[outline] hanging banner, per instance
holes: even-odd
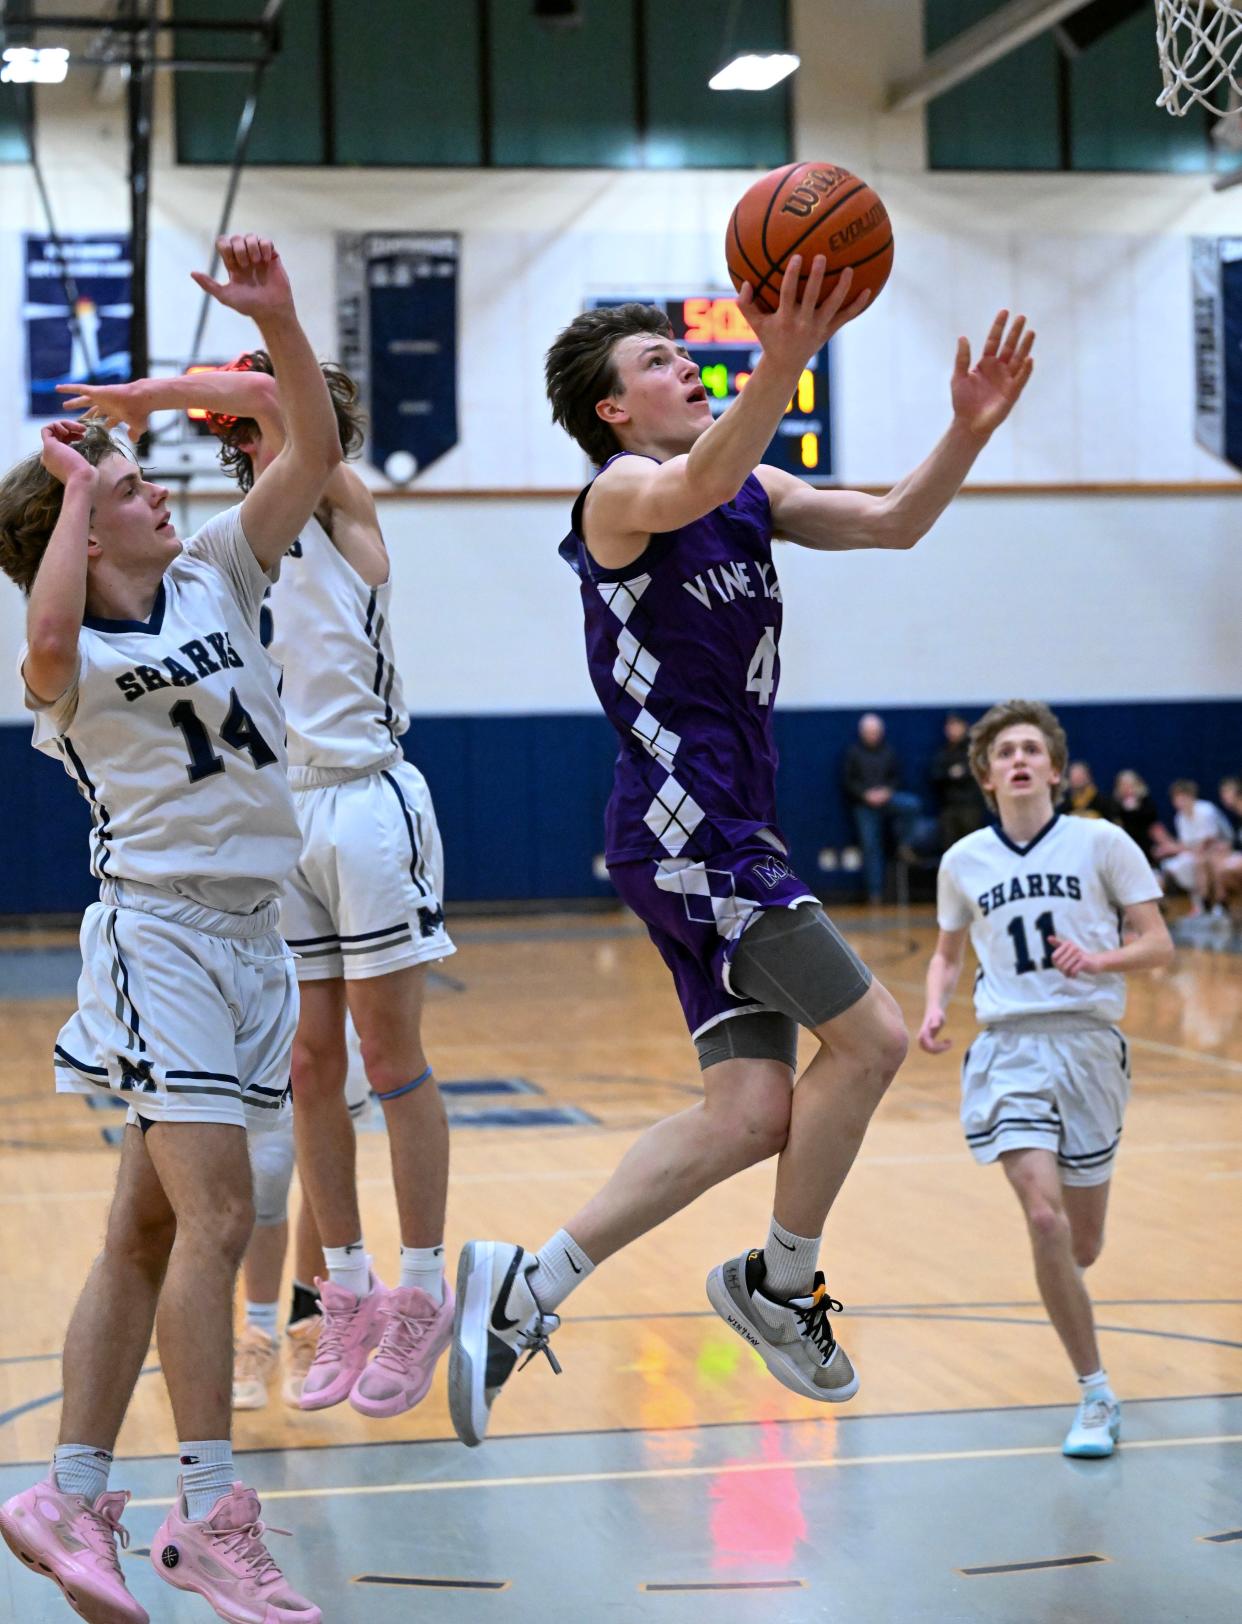
[[[1197,237],[1192,239],[1192,277],[1195,365],[1195,425],[1198,444],[1242,470],[1242,237],[1215,238]]]
[[[357,381],[370,418],[367,454],[372,464],[396,484],[404,484],[457,445],[457,308],[460,237],[450,233],[370,233],[337,235],[337,301],[340,362]]]
[[[131,260],[128,235],[68,235],[55,242],[47,235],[25,234],[24,241],[25,268],[23,317],[26,330],[28,394],[27,417],[50,418],[64,415],[63,399],[55,393],[57,383],[127,381],[130,377]]]

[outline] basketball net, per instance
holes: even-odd
[[[1226,112],[1215,93],[1226,83],[1233,93],[1242,95],[1242,0],[1155,0],[1158,48],[1164,87],[1156,102],[1176,116],[1184,116],[1196,102],[1219,116]],[[1237,116],[1226,114],[1235,124]]]

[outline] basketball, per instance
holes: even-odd
[[[756,181],[741,198],[731,216],[726,237],[726,258],[730,277],[738,290],[749,280],[759,308],[772,313],[777,307],[782,276],[789,258],[796,252],[803,256],[800,293],[814,257],[822,253],[828,262],[820,303],[831,295],[840,273],[849,266],[854,272],[849,302],[868,289],[873,302],[884,286],[892,269],[894,246],[891,224],[884,204],[872,188],[849,171],[830,163],[804,162],[777,168]]]

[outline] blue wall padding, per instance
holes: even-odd
[[[404,743],[431,785],[446,851],[448,900],[475,901],[608,897],[611,888],[592,877],[592,863],[602,844],[602,818],[611,780],[613,734],[603,719],[592,715],[417,717]],[[1172,820],[1166,790],[1173,777],[1193,777],[1211,799],[1221,776],[1242,772],[1242,700],[1058,703],[1074,756],[1088,759],[1105,790],[1120,767],[1134,767],[1147,779],[1166,820]],[[97,891],[86,865],[87,809],[61,767],[30,749],[28,725],[0,725],[0,780],[5,786],[6,859],[0,867],[0,915],[79,912]],[[775,728],[782,758],[779,794],[782,818],[798,870],[815,887],[857,887],[856,875],[820,876],[815,863],[820,847],[851,844],[854,836],[839,788],[841,758],[857,731],[857,709],[778,712]],[[906,786],[928,795],[926,773],[941,739],[942,707],[885,708],[889,737],[906,762]],[[963,706],[972,720],[980,707]]]

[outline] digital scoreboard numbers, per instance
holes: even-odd
[[[719,294],[667,297],[627,293],[589,299],[588,308],[610,307],[629,302],[653,305],[667,313],[676,341],[684,345],[700,371],[714,415],[718,416],[746,385],[760,353],[758,342],[734,295]],[[812,483],[830,483],[832,474],[828,346],[816,353],[801,376],[796,391],[762,461],[797,474]]]

